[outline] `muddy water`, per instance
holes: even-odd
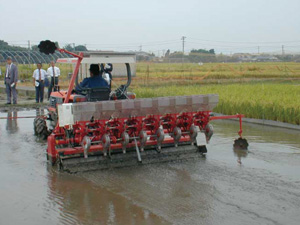
[[[33,136],[33,119],[9,119],[0,121],[0,224],[135,224],[300,224],[300,132],[296,131],[245,124],[244,128],[250,147],[248,152],[232,151],[232,143],[238,129],[238,124],[234,122],[214,122],[215,133],[209,146],[207,157],[194,161],[160,164],[93,172],[73,175],[58,172],[47,164],[45,154],[46,143],[38,140]],[[36,111],[0,112],[0,117],[7,116],[21,116],[34,115]]]

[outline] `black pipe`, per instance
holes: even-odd
[[[127,72],[127,76],[128,80],[127,79],[127,84],[125,85],[127,89],[130,85],[131,83],[131,71],[130,64],[129,63],[125,63],[126,65]]]

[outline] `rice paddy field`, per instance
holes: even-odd
[[[187,95],[200,94],[219,94],[219,105],[213,110],[216,112],[226,114],[233,114],[240,113],[249,118],[267,119],[295,124],[300,124],[300,84],[292,83],[258,83],[246,83],[224,84],[211,84],[179,86],[176,85],[155,87],[152,88],[148,87],[139,87],[134,89],[137,96],[143,98],[163,96]]]
[[[174,79],[178,79],[189,78],[193,80],[198,80],[202,78],[213,79],[233,79],[256,78],[260,79],[289,78],[300,78],[300,63],[288,62],[261,62],[259,63],[209,63],[201,65],[188,63],[183,64],[153,63],[139,63],[137,67],[137,73],[139,78],[155,77],[165,79],[170,78]]]
[[[250,118],[266,119],[285,122],[300,125],[300,63],[292,62],[262,62],[260,63],[208,63],[203,65],[184,63],[186,64],[162,63],[137,63],[136,77],[133,78],[130,90],[135,92],[138,98],[146,98],[162,96],[171,96],[201,94],[219,94],[219,103],[214,111],[219,113],[228,114],[232,114],[241,113]],[[71,65],[59,65],[62,71],[62,79],[61,86],[67,87],[68,83],[67,74],[72,71]],[[32,77],[28,71],[28,66],[23,68],[21,65],[20,72],[22,78]],[[123,78],[115,78],[113,83],[115,87],[125,82]],[[24,83],[21,85],[28,85]]]
[[[143,98],[163,96],[170,96],[200,94],[218,94],[220,99],[218,105],[214,111],[219,113],[228,114],[232,114],[241,113],[250,118],[266,119],[296,124],[300,125],[300,63],[292,63],[275,62],[273,63],[227,63],[218,64],[216,63],[200,65],[196,64],[153,64],[139,63],[137,69],[137,76],[133,81],[132,90],[136,93],[139,98]]]

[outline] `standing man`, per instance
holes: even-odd
[[[18,78],[18,70],[17,66],[12,63],[12,59],[11,57],[7,57],[7,62],[5,76],[5,80],[7,99],[7,103],[5,104],[11,104],[11,94],[13,97],[13,104],[17,104],[17,93],[16,89]]]
[[[42,69],[42,65],[41,63],[37,63],[37,69],[34,71],[33,76],[33,83],[35,87],[36,93],[36,103],[43,102],[44,92],[44,82],[45,78],[47,75],[46,71]]]
[[[48,68],[47,72],[48,76],[49,74],[51,78],[50,84],[48,90],[48,100],[49,100],[51,93],[54,87],[54,91],[58,91],[58,78],[60,75],[60,70],[59,68],[55,66],[55,62],[53,61],[51,61],[50,65],[52,65]]]

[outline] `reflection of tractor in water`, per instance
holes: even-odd
[[[95,182],[83,181],[82,177],[78,176],[69,176],[66,174],[51,170],[49,170],[47,174],[48,186],[48,198],[56,201],[56,204],[52,206],[52,210],[57,209],[62,220],[59,224],[63,224],[66,222],[65,218],[70,218],[70,212],[72,215],[72,220],[71,224],[149,224],[161,224],[161,218],[150,212],[146,214],[144,209],[138,206],[133,202],[101,185],[95,185]],[[124,181],[121,176],[120,180]],[[115,184],[119,184],[116,181]]]
[[[212,120],[232,118],[238,118],[240,122],[240,138],[235,141],[235,145],[244,146],[248,145],[246,140],[241,138],[242,131],[241,115],[213,117],[210,112],[218,104],[218,95],[204,95],[169,97],[146,99],[135,99],[135,94],[126,91],[131,82],[131,73],[130,64],[135,63],[135,55],[121,54],[110,57],[101,57],[91,54],[85,56],[82,52],[78,55],[58,48],[49,41],[44,41],[39,46],[41,51],[45,53],[52,53],[56,50],[68,53],[77,58],[65,60],[75,62],[76,66],[67,91],[60,91],[52,93],[50,98],[49,119],[53,121],[55,126],[48,137],[47,158],[53,164],[58,163],[60,168],[73,172],[87,170],[134,165],[138,163],[149,163],[170,161],[180,159],[194,158],[206,152],[206,144],[212,136],[212,126],[208,123]],[[115,91],[111,91],[111,83],[109,87],[93,88],[82,88],[79,93],[73,91],[74,84],[78,86],[78,73],[81,63],[101,65],[111,63],[115,65],[119,63],[126,65],[127,75],[127,83],[118,87]],[[107,79],[111,82],[112,77],[108,75]],[[34,124],[38,124],[38,118]],[[102,71],[106,68],[102,66]]]

